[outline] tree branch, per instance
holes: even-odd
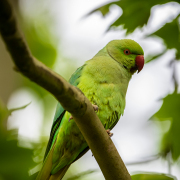
[[[107,134],[102,124],[95,113],[89,100],[76,88],[67,82],[59,75],[51,70],[43,64],[35,59],[31,54],[19,30],[18,29],[17,24],[10,5],[7,0],[0,0],[0,30],[2,37],[11,56],[16,66],[16,69],[25,76],[45,89],[55,96],[55,97],[61,104],[65,109],[71,113],[76,123],[86,140],[103,173],[106,180],[132,180],[126,168],[113,143]]]

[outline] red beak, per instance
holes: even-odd
[[[137,55],[135,61],[136,65],[138,68],[138,73],[143,69],[144,63],[144,56],[142,55]]]

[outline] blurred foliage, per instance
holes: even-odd
[[[7,118],[9,113],[8,109],[7,108],[3,103],[0,98],[0,128],[2,132],[3,130],[3,120]]]
[[[163,52],[156,55],[152,54],[153,55],[148,55],[148,56],[145,61],[147,62],[145,63],[149,63],[149,62],[154,60],[165,54],[167,51],[168,50],[164,50]]]
[[[36,164],[42,162],[42,153],[47,143],[47,138],[45,141],[44,139],[38,144],[31,144],[31,149],[25,147],[21,147],[19,144],[20,141],[27,141],[18,136],[18,130],[16,129],[10,130],[12,131],[7,130],[7,118],[15,111],[20,110],[28,106],[27,105],[20,107],[8,110],[6,106],[0,101],[0,142],[1,146],[0,151],[0,180],[8,180],[12,179],[16,180],[35,179],[37,170],[39,170]],[[40,13],[39,17],[31,18],[24,18],[23,19],[24,15],[20,13],[19,9],[16,9],[18,14],[20,25],[22,29],[29,47],[34,57],[41,61],[43,63],[50,68],[53,68],[56,62],[57,58],[57,39],[52,33],[49,26],[50,22],[48,24],[48,14],[43,15],[43,17]],[[44,109],[45,109],[44,120],[49,117],[49,112],[55,105],[55,99],[45,90],[28,79],[24,77],[21,86],[27,86],[33,89],[41,99],[43,101]],[[18,5],[13,7],[18,8]]]
[[[8,111],[10,116],[13,111],[21,110],[25,108],[29,105],[31,104],[31,102],[29,103],[28,104],[21,107],[9,109]]]
[[[146,173],[136,174],[131,176],[132,180],[177,180],[174,176],[168,175],[158,173],[154,173],[150,172],[152,173]]]
[[[146,3],[144,3],[144,0],[132,1],[134,0],[119,0],[121,1],[117,1],[109,3],[98,8],[97,8],[89,13],[89,15],[97,11],[100,11],[104,17],[105,16],[110,12],[110,6],[114,4],[115,5],[119,6],[123,11],[123,13],[116,21],[111,24],[109,28],[114,26],[118,26],[123,25],[123,28],[127,30],[127,33],[131,33],[138,27],[142,27],[147,24],[150,16],[152,6],[159,5],[171,2],[175,2],[179,3],[179,0],[170,1],[168,0],[156,0],[146,1]]]
[[[35,176],[29,177],[28,172],[35,164],[32,159],[33,154],[33,150],[18,146],[17,131],[7,131],[7,118],[10,114],[10,112],[0,100],[0,141],[1,145],[0,152],[0,180],[7,179],[34,179]],[[44,19],[47,19],[47,15],[40,15],[34,19],[23,19],[23,13],[22,15],[20,23],[31,51],[34,56],[39,60],[52,69],[56,63],[57,53],[57,39],[50,30],[49,22]],[[100,11],[104,17],[109,14],[111,5],[115,5],[121,8],[123,12],[121,16],[111,24],[107,29],[108,30],[114,27],[121,26],[125,29],[127,34],[132,33],[137,28],[142,28],[147,25],[149,20],[151,17],[151,9],[155,6],[173,2],[180,3],[179,0],[170,1],[166,0],[152,0],[148,1],[140,0],[135,1],[133,0],[121,0],[119,1],[111,2],[95,9],[87,14],[89,15],[95,12]],[[171,124],[170,129],[163,135],[160,152],[165,156],[171,151],[173,159],[176,162],[180,155],[180,140],[177,138],[180,137],[180,120],[179,122],[180,112],[178,110],[180,106],[180,95],[176,90],[173,94],[169,94],[168,96],[163,98],[163,104],[159,111],[153,116],[160,121],[170,120]],[[165,44],[166,48],[164,51],[156,55],[152,54],[151,58],[148,59],[148,62],[152,61],[165,53],[169,49],[176,48],[176,60],[180,59],[180,38],[179,15],[172,20],[173,21],[167,23],[157,31],[147,35],[144,38],[152,36],[156,36],[162,38]],[[26,79],[25,79],[22,86],[28,86],[34,89],[44,102],[45,112],[44,118],[48,118],[49,111],[55,102],[53,98],[48,96],[49,93],[40,87]],[[142,173],[131,176],[133,180],[152,180],[161,179],[166,180],[175,178],[167,175],[154,173]],[[45,148],[45,144],[43,140],[40,146],[36,146],[35,162],[39,163],[43,157],[41,150]],[[68,179],[78,179],[94,172],[95,171],[88,171]],[[40,153],[40,157],[36,156]],[[7,139],[12,139],[8,141]]]
[[[27,145],[29,140],[18,137],[18,130],[7,131],[7,118],[13,111],[23,109],[28,105],[22,107],[9,110],[0,102],[0,142],[3,147],[2,150],[0,147],[0,180],[19,179],[17,180],[26,179],[33,179],[37,176],[37,172],[40,170],[44,156],[44,153],[47,145],[48,137],[43,137],[46,133],[46,124],[50,129],[50,125],[52,121],[52,117],[51,116],[54,111],[57,102],[53,96],[48,92],[36,84],[31,82],[28,78],[23,78],[21,86],[30,88],[35,92],[39,99],[42,103],[44,110],[43,119],[44,121],[41,133],[40,141],[37,143],[30,143],[32,149],[27,149],[25,143],[23,142],[23,147],[18,146],[18,143],[22,141],[27,141]],[[24,11],[21,11],[17,5],[18,1],[17,0],[14,7],[17,12],[19,23],[31,52],[35,58],[42,62],[47,66],[52,69],[56,68],[57,61],[57,57],[60,53],[57,48],[58,48],[59,39],[52,31],[51,27],[54,22],[47,10],[48,6],[42,6],[37,16],[33,16],[33,11],[31,15],[27,15]],[[65,67],[69,69],[69,72],[65,74],[65,75],[71,72],[71,69],[74,68],[70,60],[65,59],[63,63],[67,63],[71,64],[70,66],[66,65],[63,69],[65,73]],[[46,1],[42,0],[41,2],[37,2],[42,5]],[[1,136],[2,132],[4,132],[5,136]],[[7,139],[12,139],[8,142]],[[13,153],[10,152],[13,151]]]
[[[47,6],[45,5],[46,1],[42,0],[38,2],[37,1],[37,6],[41,7],[41,8],[38,13],[34,12],[36,15],[36,17],[33,13],[29,15],[25,12],[18,9],[20,24],[20,25],[22,29],[29,48],[34,57],[43,63],[47,66],[53,70],[57,62],[58,51],[57,46],[59,42],[59,40],[56,36],[52,31],[51,27],[52,27],[54,22],[53,19],[48,11],[48,3],[50,3],[51,2],[47,2]],[[51,116],[57,102],[53,96],[47,91],[43,88],[26,78],[22,79],[24,80],[22,86],[28,86],[28,87],[33,89],[35,92],[40,98],[41,99],[44,110],[43,119],[44,121],[42,129],[42,137],[45,133],[44,128],[47,124],[51,123],[52,118]],[[39,148],[43,151],[38,155],[41,156],[46,145],[47,144],[43,142],[48,141],[48,137],[46,137],[46,140],[43,138],[42,142],[39,142],[41,145],[36,146],[36,149]]]
[[[8,131],[7,134],[7,136],[3,136],[1,132],[0,133],[0,142],[1,146],[0,151],[0,165],[1,169],[0,170],[0,174],[1,178],[7,180],[11,179],[18,180],[30,179],[28,172],[31,166],[32,168],[35,164],[32,159],[33,151],[33,149],[29,149],[21,147],[18,146],[18,141],[16,137],[16,139],[12,139],[7,141],[8,136],[10,136],[12,138],[13,133],[17,134],[17,132],[15,131]],[[32,176],[31,179],[33,179]]]
[[[160,121],[167,121],[167,120],[171,122],[171,125],[168,131],[164,135],[161,144],[161,151],[165,157],[170,151],[175,162],[180,156],[180,138],[179,140],[180,134],[180,95],[179,93],[178,95],[176,90],[173,94],[170,94],[164,98],[163,97],[163,102],[162,106],[159,111],[155,114],[154,113],[154,117]]]
[[[89,13],[87,14],[89,15],[95,12],[100,11],[104,17],[105,16],[109,14],[107,13],[110,13],[110,7],[111,5],[115,5],[121,8],[123,12],[123,13],[116,21],[111,24],[110,25],[107,30],[108,30],[113,27],[116,27],[121,25],[125,29],[127,34],[131,33],[137,28],[141,28],[147,24],[151,16],[151,10],[153,6],[159,5],[163,5],[167,3],[173,3],[175,2],[180,3],[180,1],[178,0],[171,1],[167,0],[155,0],[147,1],[144,4],[144,0],[136,0],[138,1],[130,0],[119,0],[121,1],[117,1],[109,3],[97,8]],[[149,36],[157,35],[159,37],[163,39],[166,45],[167,49],[175,48],[177,52],[176,54],[176,58],[180,60],[180,20],[179,22],[180,17],[178,14],[177,16],[172,22],[168,23],[167,23],[157,31],[153,33],[148,35]],[[151,59],[153,59],[157,58],[156,56]],[[159,56],[163,54],[161,53],[160,52]]]
[[[28,45],[34,57],[35,57],[40,61],[42,62],[47,66],[51,68],[52,68],[56,60],[57,54],[56,44],[53,41],[54,38],[49,31],[49,29],[47,26],[47,24],[40,19],[35,21],[39,21],[35,23],[32,22],[34,21],[26,21],[26,23],[23,23],[24,31],[26,39],[28,43]]]
[[[32,159],[33,151],[33,149],[28,149],[23,147],[19,147],[18,145],[18,141],[17,136],[18,133],[16,129],[9,131],[7,129],[7,117],[14,111],[20,110],[25,108],[27,105],[17,108],[9,110],[6,107],[0,100],[0,146],[1,144],[0,153],[0,179],[3,180],[8,180],[12,179],[16,180],[33,179],[35,178],[33,176],[30,178],[28,173],[29,169],[35,165],[35,164]]]
[[[52,35],[49,28],[48,27],[47,22],[45,23],[42,19],[42,17],[37,17],[35,23],[34,23],[33,19],[29,19],[29,21],[23,20],[22,21],[23,32],[24,32],[28,45],[34,57],[35,57],[47,66],[51,68],[53,68],[54,64],[56,63],[57,51],[55,41],[55,37],[53,36]],[[38,95],[43,98],[44,96],[48,95],[48,92],[39,86],[34,83],[33,83],[28,79],[24,79],[24,85],[27,86],[28,86],[34,90],[35,90]],[[45,106],[47,105],[45,104],[44,104]]]
[[[1,100],[0,98],[0,128],[1,132],[6,131],[6,121],[8,117],[9,116],[13,113],[12,112],[19,110],[21,110],[27,107],[30,103],[28,103],[28,104],[21,107],[11,109],[7,109],[7,108]]]
[[[164,26],[154,33],[151,35],[155,35],[161,37],[164,41],[166,45],[167,48],[170,49],[175,48],[177,50],[176,53],[176,59],[180,59],[180,25],[178,20],[180,16],[179,16],[172,21],[173,22],[168,23],[167,22]],[[171,32],[173,33],[168,33]]]
[[[84,178],[86,176],[99,171],[100,170],[89,170],[78,174],[75,176],[73,176],[67,179],[68,180],[76,180]]]

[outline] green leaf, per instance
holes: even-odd
[[[179,158],[180,154],[180,139],[179,141],[180,133],[180,94],[177,94],[177,92],[172,93],[174,94],[170,94],[163,99],[163,104],[159,111],[155,114],[153,115],[160,121],[164,121],[168,120],[172,123],[171,124],[169,131],[166,133],[164,135],[162,139],[161,145],[161,149],[162,153],[166,156],[168,152],[170,152],[171,151],[174,162],[175,161]]]
[[[29,169],[35,165],[35,164],[32,159],[33,154],[33,150],[31,149],[27,149],[22,147],[18,147],[18,143],[17,140],[13,140],[7,141],[7,137],[2,136],[1,131],[0,133],[0,142],[1,146],[0,151],[0,174],[3,180],[4,179],[12,179],[16,180],[33,179],[32,177],[29,177],[28,172]],[[8,132],[9,136],[13,136],[10,133],[12,132]]]
[[[167,50],[164,51],[156,55],[149,56],[146,58],[144,59],[146,59],[146,63],[148,63],[160,57],[165,54]]]
[[[2,121],[6,119],[7,118],[9,113],[7,108],[3,103],[1,99],[0,100],[0,127],[1,127],[1,125]],[[0,129],[1,129],[1,128],[0,128]]]
[[[88,175],[99,171],[95,169],[96,170],[88,170],[78,174],[75,176],[69,178],[66,180],[77,180],[81,178],[83,178]]]
[[[176,48],[175,49],[177,50],[176,55],[176,59],[180,59],[180,24],[178,20],[180,18],[179,17],[175,18],[172,22],[168,23],[167,23],[160,29],[154,33],[150,35],[156,35],[162,38],[164,41],[168,49]]]
[[[51,68],[53,68],[54,65],[56,61],[57,53],[57,48],[54,41],[55,41],[55,37],[52,35],[48,26],[49,26],[49,24],[45,22],[38,17],[37,17],[36,21],[39,21],[38,26],[34,24],[33,20],[25,21],[24,21],[23,25],[25,36],[31,51],[34,57],[36,57],[36,58],[47,66]],[[29,79],[25,79],[24,77],[24,82],[23,82],[25,86],[29,86],[38,93],[39,96],[42,97],[46,96],[48,94],[46,90],[34,83],[32,83]]]
[[[163,174],[159,173],[147,172],[141,172],[143,173],[133,175],[131,176],[132,180],[177,180],[177,178],[171,175]]]
[[[54,43],[52,43],[53,38],[50,32],[48,31],[47,24],[39,23],[39,25],[38,27],[33,24],[33,22],[26,22],[24,25],[24,31],[28,44],[33,55],[39,60],[49,67],[53,67],[54,64],[56,59],[57,54],[57,50]]]
[[[122,9],[123,13],[117,20],[110,25],[109,29],[114,26],[118,26],[123,25],[124,29],[127,29],[127,34],[132,32],[138,27],[142,27],[147,24],[149,17],[150,17],[151,9],[153,6],[162,4],[169,3],[169,1],[167,0],[154,0],[146,1],[146,3],[144,3],[144,0],[140,0],[136,1],[132,0],[120,0],[122,1],[118,1],[112,2],[97,8],[89,13],[90,14],[95,13],[93,12],[100,11],[104,17],[106,15],[109,13],[109,7],[114,4],[115,5],[119,6]],[[176,2],[180,2],[177,0],[173,1]]]
[[[33,154],[33,150],[21,147],[18,146],[17,135],[17,131],[16,129],[9,131],[7,131],[7,118],[10,114],[13,111],[22,109],[28,106],[30,103],[22,107],[16,108],[9,110],[6,107],[0,99],[0,179],[4,180],[5,179],[21,180],[28,179],[34,179],[33,177],[29,177],[28,172],[29,169],[35,165],[35,164],[32,159]]]
[[[31,102],[21,107],[9,109],[8,111],[10,116],[12,112],[15,111],[24,109],[31,104]]]
[[[2,122],[8,118],[8,116],[10,116],[12,112],[26,108],[31,102],[26,105],[25,105],[21,107],[10,109],[8,110],[6,106],[5,106],[1,100],[0,98],[0,128],[2,123],[4,123]]]
[[[142,27],[146,24],[147,24],[150,14],[150,10],[153,5],[154,5],[153,1],[146,1],[146,3],[145,4],[143,0],[136,1],[130,0],[121,0],[117,5],[122,8],[123,12],[123,14],[113,23],[112,23],[110,27],[122,25],[124,29],[127,29],[127,34],[132,32],[138,27]]]
[[[100,11],[103,16],[106,16],[109,12],[110,9],[109,9],[111,5],[116,4],[118,4],[116,2],[118,1],[114,1],[114,2],[109,3],[101,6],[101,7],[95,9],[87,14],[86,16],[88,16],[94,13],[95,12]]]

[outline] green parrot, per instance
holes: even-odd
[[[98,108],[97,114],[107,132],[111,135],[109,132],[117,123],[124,111],[125,105],[125,98],[128,84],[132,76],[136,71],[140,72],[144,65],[144,52],[140,45],[131,39],[123,39],[121,40],[114,40],[110,42],[91,59],[85,62],[85,64],[77,69],[72,75],[69,81],[70,83],[80,89],[93,105]],[[49,140],[45,154],[43,166],[37,177],[37,180],[58,180],[62,179],[70,165],[86,153],[89,149],[88,145],[69,112],[68,112],[58,103],[52,127]]]

